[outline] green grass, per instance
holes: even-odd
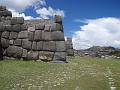
[[[0,90],[110,90],[110,87],[114,86],[115,88],[116,86],[116,90],[120,90],[120,61],[118,60],[106,59],[108,60],[95,58],[85,57],[75,57],[73,58],[68,60],[69,62],[70,63],[62,64],[56,64],[50,63],[38,62],[28,61],[30,62],[22,61],[0,61]],[[113,82],[113,84],[110,84],[110,82]]]

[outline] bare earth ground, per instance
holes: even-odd
[[[73,58],[69,59],[68,60],[69,63],[62,64],[46,63],[42,62],[38,62],[28,61],[30,62],[22,61],[0,61],[0,90],[120,90],[120,60],[118,60],[106,59],[108,60],[95,58],[85,57],[71,57]]]

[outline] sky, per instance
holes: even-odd
[[[73,40],[73,45],[75,49],[85,49],[94,46],[112,46],[118,48],[120,48],[120,10],[119,12],[120,6],[120,0],[0,0],[0,4],[2,5],[6,5],[9,10],[13,12],[13,16],[21,16],[25,18],[26,20],[29,19],[49,19],[53,18],[54,15],[60,15],[63,17],[64,33],[66,37],[71,37]]]

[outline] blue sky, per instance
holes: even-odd
[[[120,0],[46,0],[46,5],[47,3],[46,7],[50,6],[54,8],[54,9],[58,9],[59,8],[60,10],[64,10],[65,14],[65,17],[63,18],[64,30],[66,36],[71,36],[74,32],[75,31],[80,29],[80,25],[82,25],[82,23],[75,22],[74,20],[77,19],[83,20],[86,19],[93,19],[105,17],[120,17],[120,10],[119,12],[120,6]],[[39,15],[36,15],[35,11],[33,9],[35,8],[27,8],[29,9],[25,10],[25,14],[27,15],[31,15],[35,17]]]
[[[0,4],[2,5],[6,5],[9,10],[12,11],[13,15],[13,17],[16,16],[21,17],[21,16],[25,18],[26,19],[38,19],[42,18],[47,19],[52,17],[56,14],[61,15],[63,18],[64,16],[63,21],[65,36],[70,37],[71,37],[73,41],[73,45],[75,49],[83,49],[88,48],[92,46],[111,46],[115,47],[120,48],[120,0],[4,0],[0,0]]]

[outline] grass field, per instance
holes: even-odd
[[[85,57],[75,57],[73,58],[68,60],[69,63],[61,64],[46,63],[42,62],[38,62],[28,61],[30,62],[22,61],[0,61],[0,90],[120,90],[120,61],[118,60],[113,60],[107,59],[107,60],[95,58]]]

